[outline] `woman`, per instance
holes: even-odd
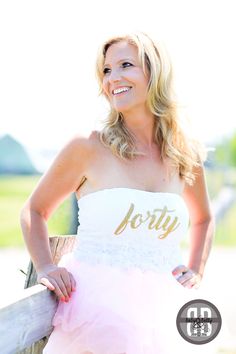
[[[171,65],[160,48],[144,32],[109,39],[102,46],[97,57],[97,74],[100,90],[110,104],[110,112],[102,131],[93,131],[88,137],[78,136],[71,140],[61,151],[24,206],[21,218],[24,238],[38,275],[38,281],[46,286],[60,298],[58,309],[53,321],[54,329],[43,353],[110,354],[142,354],[171,353],[169,335],[175,333],[175,339],[180,336],[177,332],[175,324],[176,312],[189,296],[190,289],[199,287],[211,246],[214,230],[214,222],[210,208],[203,166],[205,155],[199,144],[186,137],[180,125],[172,90],[172,76]],[[80,209],[79,217],[78,240],[72,254],[64,256],[58,266],[53,264],[50,252],[46,224],[47,220],[60,203],[74,191],[77,196]],[[190,244],[188,265],[183,265],[179,245],[187,230],[190,218]]]

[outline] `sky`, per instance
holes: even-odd
[[[0,2],[0,98],[0,135],[7,133],[11,134],[32,151],[60,149],[67,140],[78,133],[84,133],[100,128],[102,119],[106,117],[108,109],[106,102],[98,96],[98,88],[95,76],[95,63],[98,47],[105,39],[118,32],[144,31],[165,46],[170,56],[174,68],[176,93],[183,110],[183,115],[191,120],[193,132],[204,142],[211,144],[236,131],[235,85],[236,73],[236,56],[235,41],[236,25],[234,7],[234,1],[200,0],[196,1],[186,0],[172,0],[138,2],[121,0],[117,3],[107,0],[93,1],[55,1],[47,0],[13,1],[9,0]]]

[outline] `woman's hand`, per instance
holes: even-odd
[[[200,285],[202,279],[202,275],[189,268],[184,265],[180,265],[178,266],[172,270],[172,273],[173,275],[179,283],[185,287],[189,288],[189,289],[193,288],[197,289]]]
[[[68,302],[72,291],[75,291],[76,285],[76,283],[71,273],[67,271],[67,269],[63,267],[57,267],[59,266],[53,264],[49,264],[40,269],[37,274],[37,279],[38,283],[40,283],[44,285],[50,290],[55,292],[56,294],[60,299],[62,301]]]

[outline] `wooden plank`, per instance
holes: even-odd
[[[50,247],[53,259],[53,263],[58,264],[58,263],[63,255],[72,252],[76,239],[76,235],[68,235],[64,236],[51,236],[49,239]],[[27,348],[21,351],[16,354],[42,354],[43,349],[47,342],[50,334],[43,334],[40,340],[32,344]],[[29,264],[25,284],[25,288],[27,288],[37,284],[37,275],[34,266],[30,260]]]
[[[47,289],[44,285],[39,284],[22,291],[22,294],[17,296],[16,301],[10,304],[6,304],[4,307],[0,308],[0,354],[14,354],[28,347],[33,343],[50,334],[53,328],[52,325],[52,319],[57,308],[58,300],[55,294]]]
[[[5,303],[0,309],[0,354],[41,354],[50,334],[52,330],[52,319],[55,313],[58,304],[58,300],[55,294],[49,290],[42,284],[37,284],[37,275],[31,261],[30,260],[25,283],[25,291],[23,288],[21,295],[17,294],[15,300],[10,303]],[[54,263],[57,264],[63,255],[72,251],[76,238],[74,234],[67,236],[54,236],[49,238],[50,246]]]

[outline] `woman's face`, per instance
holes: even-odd
[[[134,46],[125,41],[124,41],[110,45],[106,53],[103,71],[103,90],[113,108],[117,111],[122,113],[131,112],[137,112],[137,109],[143,109],[147,98],[148,77],[145,76],[141,64],[138,59],[138,49]]]

